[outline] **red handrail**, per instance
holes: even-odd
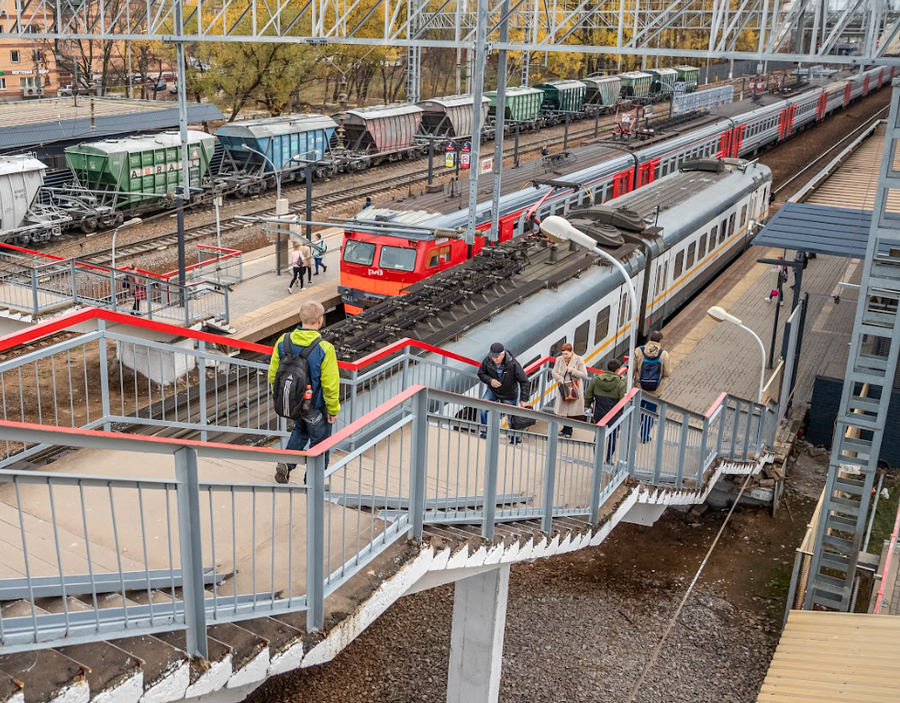
[[[0,248],[8,249],[31,256],[48,259],[55,263],[68,261],[72,260],[77,267],[100,271],[108,272],[112,270],[111,267],[107,267],[99,266],[80,261],[76,258],[69,258],[20,247],[6,243],[0,242]],[[136,268],[132,272],[151,278],[160,278],[159,274]],[[117,267],[116,271],[125,270],[123,267]]]
[[[598,426],[606,426],[612,419],[617,414],[624,408],[627,403],[631,401],[640,389],[636,388],[632,388],[632,390],[628,391],[624,397],[598,422]]]
[[[881,585],[876,595],[875,605],[873,611],[875,614],[879,614],[884,597],[886,585],[893,554],[896,549],[898,540],[898,534],[900,534],[900,505],[898,505],[898,512],[890,538],[889,548],[885,558],[885,564],[882,573]],[[900,578],[900,573],[897,577]]]
[[[197,249],[205,249],[226,252],[224,255],[220,255],[213,259],[186,266],[185,271],[190,271],[200,267],[209,265],[216,262],[242,255],[243,253],[241,250],[229,249],[206,245],[197,245]],[[167,280],[179,274],[179,269],[160,274],[153,274]]]
[[[728,392],[722,392],[706,412],[703,416],[707,419],[711,418],[720,405],[724,402],[728,395]]]

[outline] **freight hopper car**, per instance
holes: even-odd
[[[4,236],[4,240],[10,240],[21,246],[36,242],[44,242],[61,235],[64,227],[69,225],[72,218],[55,207],[43,205],[39,202],[40,191],[43,184],[46,165],[29,155],[0,157],[0,231]]]
[[[409,288],[405,295],[390,299],[355,317],[328,327],[324,334],[344,360],[354,360],[402,337],[411,337],[470,358],[482,358],[492,342],[500,340],[526,365],[545,355],[556,355],[566,341],[594,367],[626,352],[633,316],[621,274],[594,254],[579,247],[551,244],[537,231],[481,251],[475,258]],[[766,214],[772,174],[763,164],[734,159],[711,159],[684,163],[681,169],[636,192],[629,193],[604,205],[574,208],[567,213],[570,223],[588,234],[627,269],[638,292],[640,336],[658,328],[723,269],[752,239],[751,223]]]
[[[276,117],[236,122],[224,125],[216,131],[216,137],[223,148],[222,162],[216,177],[221,186],[228,192],[240,197],[263,192],[275,183],[275,171],[279,172],[283,183],[292,181],[306,170],[308,160],[323,162],[313,170],[316,177],[323,178],[333,174],[337,168],[330,156],[330,144],[338,125],[330,116],[316,114],[291,114]]]
[[[405,158],[413,158],[423,155],[423,147],[414,140],[420,129],[423,111],[418,105],[406,104],[402,105],[382,106],[349,110],[334,117],[343,130],[343,144],[335,144],[333,151],[337,157],[346,164],[346,170],[357,171],[389,161],[399,161]]]
[[[470,95],[459,95],[432,99],[416,103],[422,110],[421,133],[429,137],[444,138],[449,141],[462,139],[471,140],[474,108],[474,97]],[[482,97],[482,125],[486,124],[490,102],[488,97]]]
[[[538,128],[540,124],[541,109],[544,99],[544,91],[537,88],[527,87],[511,87],[506,89],[504,116],[505,121],[516,123],[529,128]],[[497,91],[491,91],[484,94],[490,99],[490,116],[496,120],[497,106]]]
[[[850,102],[843,98],[854,83],[862,83],[863,75],[847,81],[842,81],[696,128],[676,137],[623,154],[617,149],[595,155],[594,164],[586,168],[568,170],[561,180],[579,185],[578,189],[546,186],[515,190],[500,196],[499,239],[503,241],[530,232],[529,216],[561,213],[589,202],[600,204],[651,183],[675,171],[686,160],[715,157],[750,157],[815,124]],[[450,262],[465,260],[466,246],[459,238],[418,236],[413,240],[387,227],[382,234],[366,234],[366,242],[375,245],[405,246],[417,251],[415,270],[404,272],[401,282],[394,272],[359,265],[342,259],[340,292],[347,313],[354,314],[381,301],[392,290],[423,280],[455,263],[430,265],[436,249],[445,250]],[[458,232],[467,224],[468,211],[453,211],[419,224],[425,231]],[[479,204],[473,252],[478,252],[485,244],[485,232],[490,226],[490,202]],[[888,82],[892,76],[891,69],[874,69],[871,77],[873,88],[879,81]],[[345,243],[360,236],[351,222],[345,228]]]
[[[685,65],[675,66],[674,69],[677,74],[677,82],[683,83],[686,92],[695,92],[699,83],[699,68]]]
[[[621,91],[621,80],[619,76],[592,76],[581,80],[586,85],[585,104],[590,107],[598,108],[602,114],[614,111],[620,99]]]
[[[564,116],[579,118],[585,115],[584,106],[587,89],[585,82],[575,80],[568,80],[537,84],[534,87],[543,91],[542,111],[545,123],[549,124],[560,122]]]
[[[74,177],[73,185],[52,194],[51,198],[78,221],[83,232],[92,232],[99,226],[117,226],[128,216],[161,209],[164,201],[173,195],[182,182],[181,138],[176,131],[152,135],[91,142],[69,147],[65,149],[66,162]],[[196,131],[188,131],[189,174],[191,190],[202,191],[217,141],[212,135]]]

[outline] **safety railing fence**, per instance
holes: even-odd
[[[243,281],[243,254],[241,250],[198,244],[196,248],[197,262],[186,266],[186,282],[190,283],[202,280],[214,282],[225,285],[232,285]],[[162,279],[169,280],[176,279],[179,275],[178,269],[160,275]]]
[[[43,473],[5,469],[0,475],[0,501],[13,507],[21,557],[0,568],[0,594],[20,594],[25,610],[0,618],[0,652],[179,628],[188,630],[189,651],[204,655],[206,624],[306,609],[310,629],[324,625],[324,598],[400,538],[423,536],[424,525],[460,522],[477,525],[488,540],[503,521],[534,519],[549,533],[555,518],[579,515],[596,522],[604,503],[628,476],[664,486],[698,487],[703,477],[690,463],[708,468],[717,457],[749,458],[767,445],[766,407],[724,396],[702,417],[671,406],[656,409],[648,449],[662,456],[661,466],[649,475],[640,460],[642,422],[652,410],[641,406],[641,391],[633,390],[598,425],[567,419],[574,436],[559,437],[561,418],[526,407],[510,406],[414,384],[306,452],[197,441],[183,437],[152,437],[1,421],[0,440],[37,446],[97,448],[116,451],[119,476],[72,475],[58,461]],[[33,599],[39,594],[76,595],[87,610],[39,613]],[[276,461],[299,464],[289,485],[252,482],[253,477],[268,474]],[[135,456],[160,453],[174,456],[174,463],[137,461]]]

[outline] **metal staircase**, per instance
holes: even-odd
[[[900,178],[895,153],[900,135],[900,82],[895,81],[868,245],[864,266],[847,368],[816,539],[809,584],[804,603],[806,609],[817,607],[846,611],[850,608],[852,586],[866,523],[871,493],[895,382],[900,348],[900,320],[898,304],[900,300],[900,216],[887,212],[888,194],[900,188]]]

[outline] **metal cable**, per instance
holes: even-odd
[[[749,472],[742,485],[740,490],[731,507],[715,538],[709,548],[684,595],[679,603],[662,636],[654,648],[638,679],[627,698],[626,703],[633,703],[648,673],[657,660],[662,647],[679,617],[683,608],[691,594],[695,586],[732,515],[751,478],[754,474]]]

